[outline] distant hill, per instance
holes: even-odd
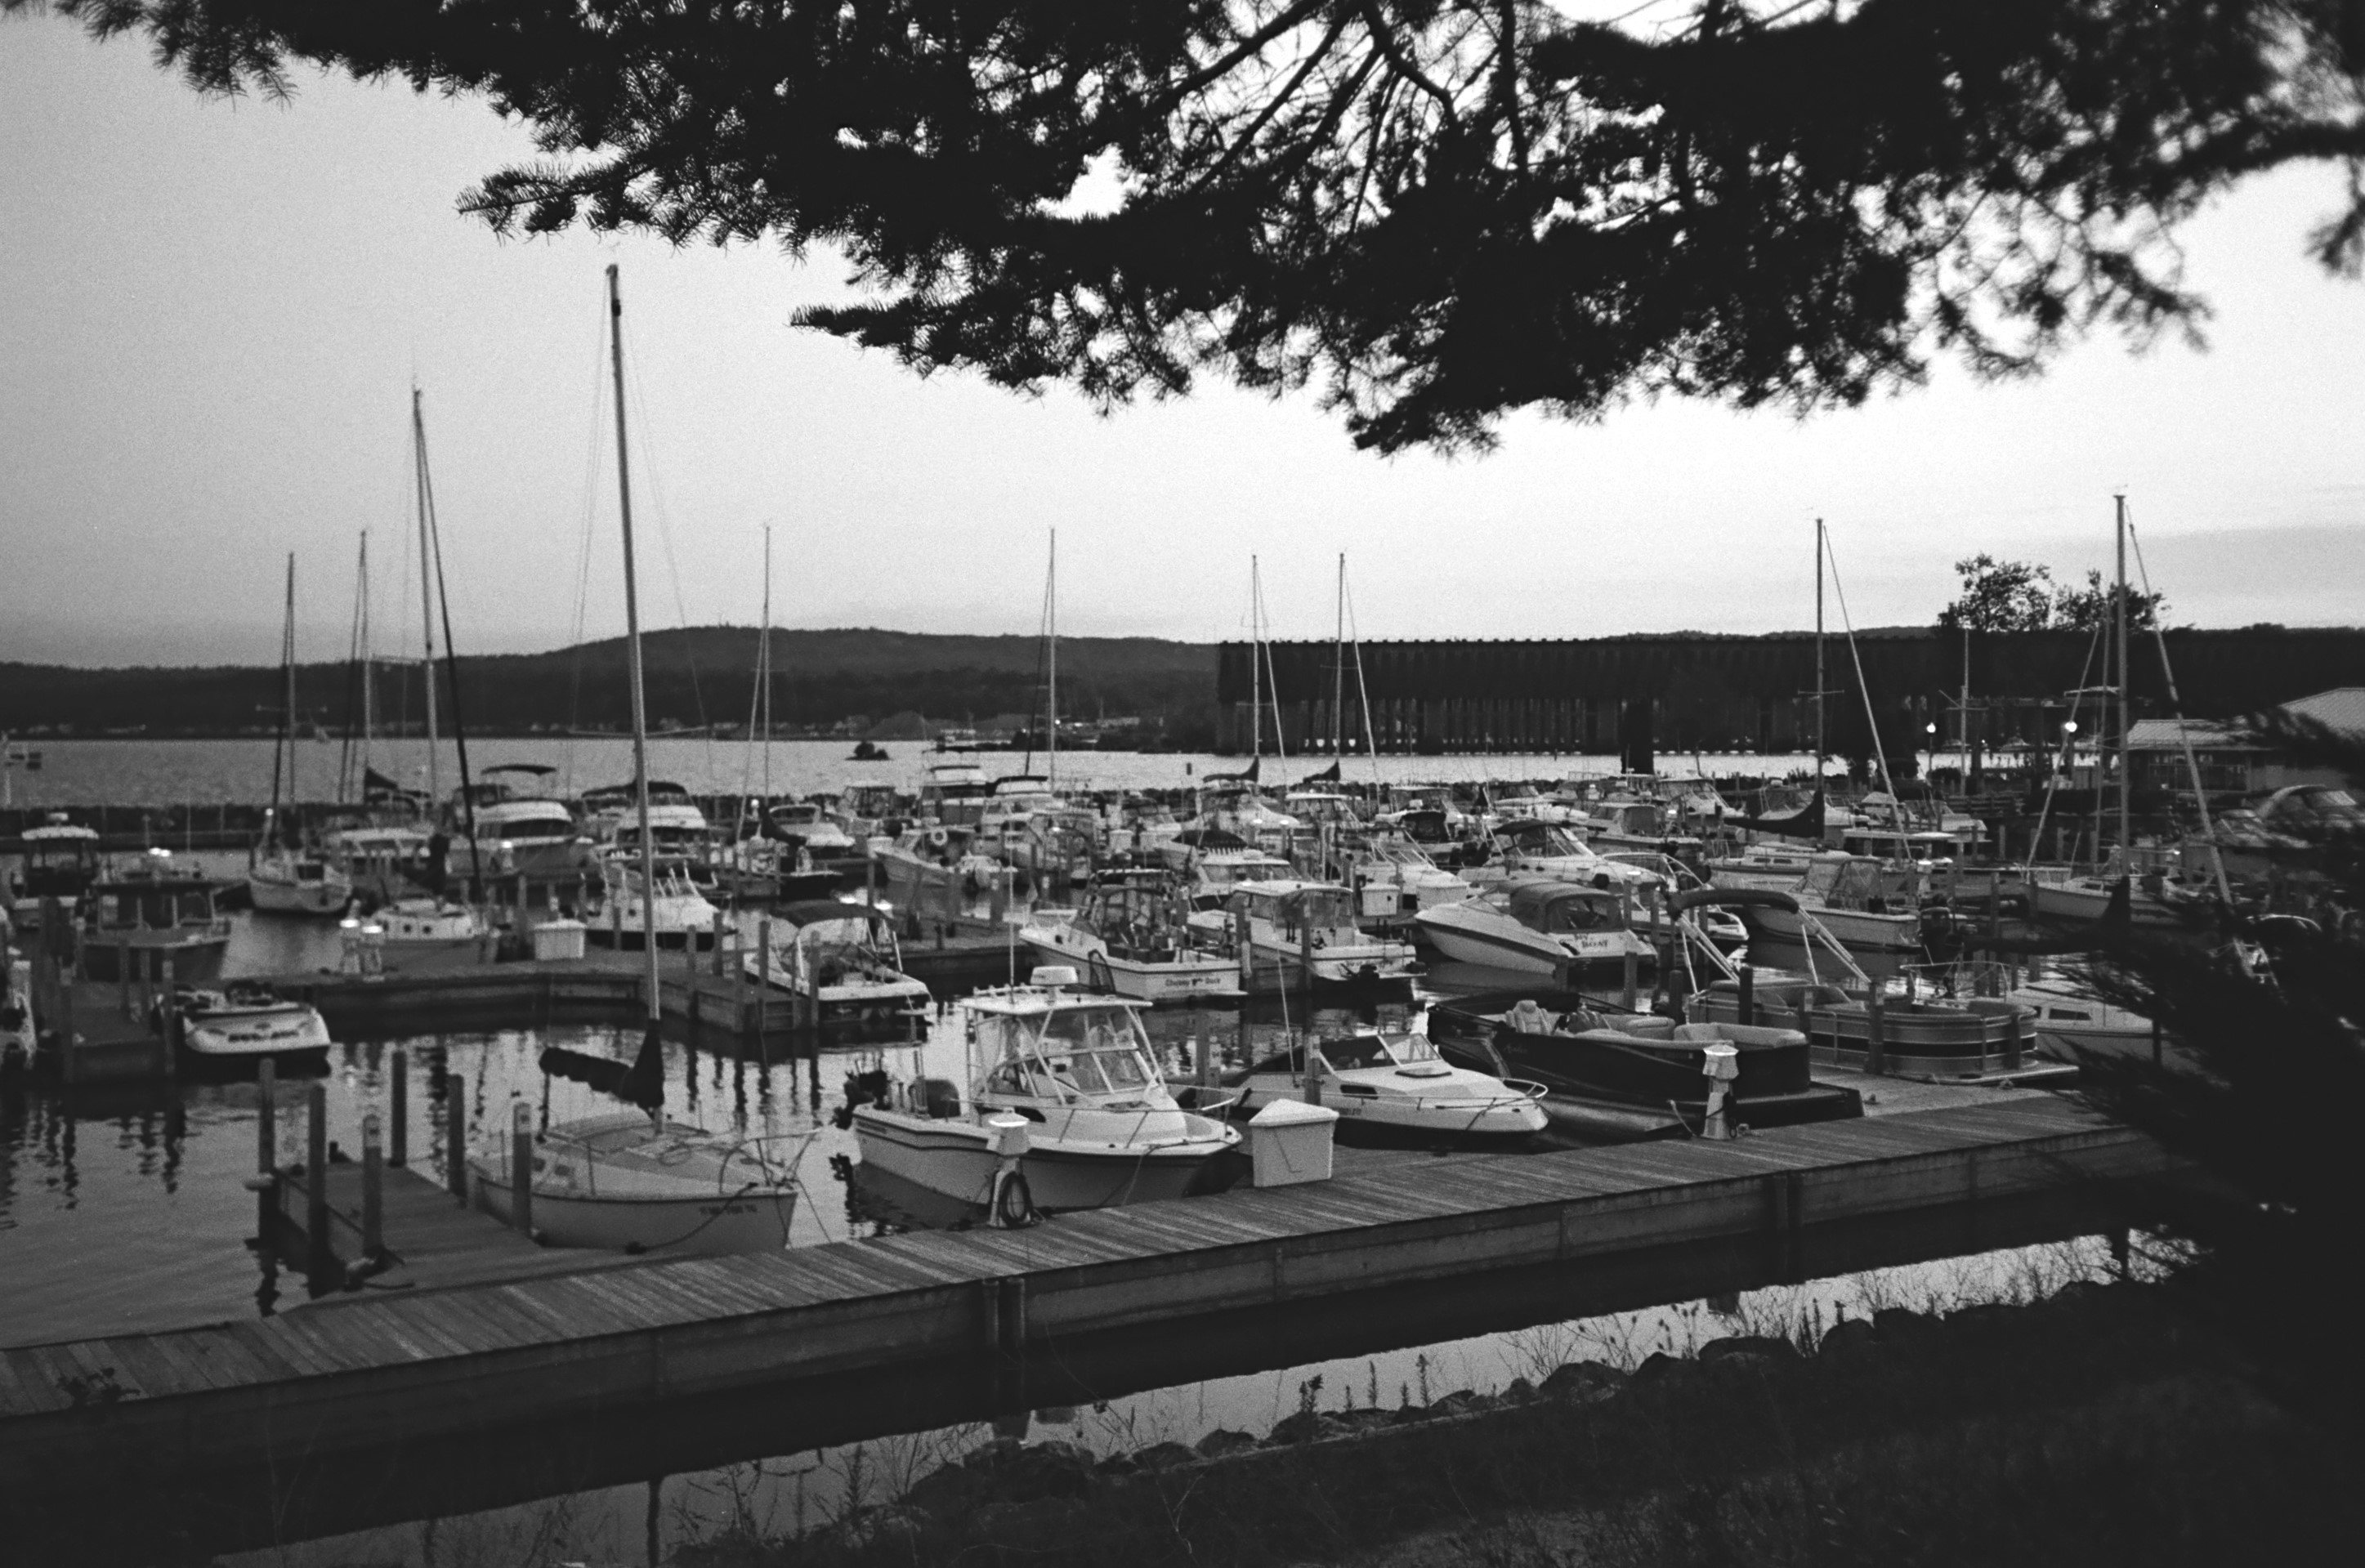
[[[772,637],[775,724],[821,727],[912,711],[951,724],[1041,710],[1038,640],[1026,636],[956,636],[864,629],[776,630]],[[184,736],[269,734],[276,724],[282,678],[276,667],[144,667],[100,669],[0,663],[0,733],[95,735],[116,734]],[[461,709],[472,734],[625,730],[631,724],[624,641],[618,637],[542,654],[460,658]],[[1059,645],[1060,713],[1069,717],[1138,714],[1175,740],[1213,739],[1216,647],[1146,638],[1063,638]],[[759,633],[754,627],[707,627],[650,633],[643,642],[651,725],[662,729],[744,724],[748,715]],[[363,707],[357,673],[343,663],[298,666],[296,706],[302,719],[330,729],[358,726]],[[418,668],[379,666],[375,703],[381,729],[420,731],[425,704]],[[449,725],[448,689],[439,685],[439,704]]]

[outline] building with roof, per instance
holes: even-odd
[[[2137,790],[2155,788],[2183,794],[2192,788],[2185,756],[2188,745],[2204,786],[2213,796],[2260,794],[2297,785],[2345,783],[2339,770],[2302,764],[2282,748],[2253,739],[2247,726],[2232,720],[2138,719],[2130,727],[2128,738],[2129,768]],[[2365,687],[2340,687],[2288,701],[2267,711],[2269,714],[2323,725],[2335,734],[2365,745]]]

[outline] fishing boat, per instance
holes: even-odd
[[[1229,942],[1195,941],[1188,918],[1191,907],[1187,888],[1171,873],[1124,871],[1104,873],[1092,881],[1076,909],[1037,907],[1018,935],[1046,964],[1076,968],[1098,989],[1150,1003],[1236,999],[1241,996],[1238,958]]]
[[[1669,1018],[1615,1011],[1578,992],[1557,989],[1488,993],[1438,1002],[1429,1012],[1429,1031],[1447,1061],[1510,1080],[1534,1081],[1546,1087],[1542,1108],[1556,1128],[1591,1143],[1699,1136],[1706,1128],[1713,1081],[1707,1073],[1710,1047],[1732,1047],[1738,1073],[1729,1083],[1723,1109],[1731,1122],[1754,1129],[1859,1116],[1863,1103],[1857,1092],[1812,1081],[1808,1040],[1795,1030],[1707,1023],[1677,1024]]]
[[[651,780],[646,828],[660,853],[693,854],[702,847],[710,837],[710,823],[688,790],[675,781]],[[627,784],[587,790],[583,797],[586,827],[594,842],[613,845],[625,843],[640,831],[637,800],[633,786]]]
[[[665,1116],[657,945],[644,942],[644,1027],[638,1052],[631,1064],[552,1047],[542,1053],[543,1070],[581,1081],[638,1108],[556,1123],[535,1132],[525,1103],[514,1102],[510,1120],[467,1154],[471,1193],[478,1205],[514,1224],[521,1201],[536,1237],[550,1245],[688,1255],[777,1249],[788,1243],[796,1190],[795,1166],[802,1148],[774,1150],[771,1139],[722,1137]],[[659,867],[649,819],[645,704],[633,556],[617,267],[607,268],[618,434],[619,477],[634,764],[634,814],[639,831],[637,882],[622,885],[640,899],[638,924],[644,932],[660,928]]]
[[[77,906],[84,976],[95,980],[162,980],[168,961],[174,983],[201,986],[218,979],[230,935],[230,921],[217,911],[214,884],[197,876],[175,873],[162,855],[152,851],[148,860],[119,876],[100,879]]]
[[[977,848],[975,829],[957,823],[907,826],[889,843],[874,845],[872,857],[891,899],[913,908],[953,913],[994,885],[1003,871],[1002,862]]]
[[[70,823],[63,812],[52,812],[45,823],[24,830],[20,836],[23,857],[8,881],[8,922],[21,934],[39,929],[45,900],[56,900],[62,915],[71,920],[79,902],[100,875],[99,834],[92,828]]]
[[[1542,1103],[1547,1091],[1541,1083],[1510,1082],[1491,1073],[1445,1061],[1425,1034],[1362,1029],[1344,1037],[1317,1041],[1311,1050],[1319,1103],[1338,1113],[1337,1135],[1342,1142],[1367,1144],[1504,1148],[1524,1146],[1550,1125]],[[1236,1114],[1248,1114],[1275,1101],[1306,1099],[1307,1048],[1302,1044],[1267,1057],[1223,1080],[1224,1086],[1239,1093]]]
[[[308,1058],[324,1062],[332,1040],[322,1015],[310,1004],[285,998],[268,985],[250,980],[232,980],[219,990],[176,987],[173,1004],[179,1017],[181,1047],[193,1057],[214,1062],[251,1062],[264,1058],[294,1066]]]
[[[1227,906],[1235,889],[1242,883],[1289,877],[1294,870],[1289,861],[1247,844],[1246,840],[1224,829],[1184,826],[1153,851],[1168,866],[1182,874],[1194,907],[1205,911]]]
[[[1415,917],[1418,926],[1443,957],[1459,962],[1556,977],[1570,986],[1618,978],[1630,959],[1646,969],[1655,964],[1655,948],[1627,926],[1624,895],[1610,890],[1557,880],[1533,879],[1490,890],[1468,900],[1421,910]]]
[[[920,1077],[896,1084],[883,1070],[849,1076],[843,1120],[856,1134],[862,1161],[934,1193],[1019,1218],[1028,1207],[1055,1213],[1182,1197],[1208,1178],[1210,1162],[1239,1144],[1239,1132],[1209,1116],[1182,1109],[1164,1084],[1133,1000],[1076,993],[1071,968],[1037,968],[1028,984],[985,990],[961,1002],[970,1081],[966,1091],[949,1080]],[[1020,1146],[1015,1183],[996,1181],[1012,1145]]]
[[[742,964],[751,978],[812,1000],[817,1026],[826,1033],[917,1038],[925,1028],[931,999],[926,985],[902,971],[901,952],[889,916],[872,906],[832,900],[814,900],[785,904],[773,912],[771,947],[744,955]]]
[[[1357,924],[1352,890],[1336,884],[1277,879],[1236,884],[1227,910],[1200,910],[1190,916],[1190,924],[1205,945],[1218,945],[1227,932],[1250,949],[1246,989],[1256,994],[1312,988],[1408,984],[1418,969],[1410,945],[1367,935]]]

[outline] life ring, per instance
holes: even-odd
[[[990,1204],[992,1218],[1001,1228],[1021,1228],[1035,1224],[1038,1216],[1031,1199],[1031,1192],[1023,1170],[1014,1169],[996,1172]]]
[[[925,835],[925,841],[930,847],[941,849],[950,843],[950,834],[942,825],[928,830]]]

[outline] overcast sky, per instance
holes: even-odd
[[[2176,622],[2365,622],[2365,287],[2326,280],[2303,255],[2303,236],[2335,196],[2328,171],[2291,172],[2244,189],[2185,231],[2191,278],[2215,304],[2209,352],[2091,340],[2035,383],[1987,386],[1944,364],[1930,386],[1807,421],[1678,402],[1632,408],[1590,428],[1517,417],[1489,458],[1367,457],[1304,396],[1275,402],[1210,382],[1191,400],[1098,414],[1064,390],[1028,400],[953,375],[926,380],[787,321],[798,305],[839,295],[844,267],[758,249],[673,251],[652,240],[500,241],[454,208],[461,189],[530,149],[478,103],[308,78],[293,106],[207,102],[155,69],[140,43],[94,44],[66,21],[33,15],[0,26],[0,657],[96,664],[275,661],[285,553],[297,553],[301,654],[342,656],[359,532],[370,528],[381,639],[395,633],[409,550],[408,397],[422,386],[462,651],[532,650],[622,629],[611,457],[593,448],[604,263],[620,262],[644,420],[634,433],[648,624],[757,620],[762,527],[774,526],[777,624],[1031,633],[1037,624],[1048,531],[1059,529],[1062,630],[1216,640],[1244,630],[1250,554],[1261,554],[1274,635],[1329,635],[1335,554],[1344,549],[1364,637],[1582,636],[1686,628],[1752,633],[1811,623],[1812,519],[1826,516],[1855,623],[1925,622],[1953,593],[1952,561],[1977,549],[2043,559],[2066,577],[2108,560],[2112,490],[2124,487]]]

